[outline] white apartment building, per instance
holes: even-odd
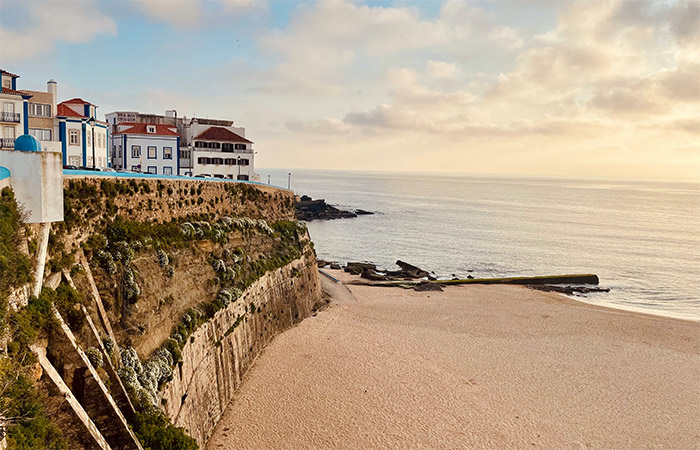
[[[29,133],[27,118],[28,114],[28,100],[33,96],[24,92],[17,90],[17,81],[18,75],[0,69],[0,149],[13,149],[15,139],[21,135]]]
[[[79,167],[100,168],[109,167],[108,142],[109,130],[106,122],[96,120],[96,112],[97,106],[80,98],[75,98],[57,104],[57,117],[59,124],[59,139],[61,143],[64,165],[70,165]]]
[[[260,177],[254,171],[254,152],[251,141],[245,138],[245,128],[233,126],[233,121],[213,119],[178,117],[175,110],[167,110],[164,115],[146,114],[130,111],[117,111],[106,114],[106,119],[110,126],[113,135],[121,124],[127,123],[136,124],[136,123],[175,127],[180,135],[178,157],[179,166],[178,174],[188,176],[207,175],[219,178],[259,181]],[[114,145],[119,145],[118,140],[113,146],[112,151],[115,152]]]
[[[132,122],[112,124],[114,132],[111,135],[111,154],[112,168],[123,169],[139,172],[163,175],[179,175],[179,145],[180,137],[175,126],[150,123],[136,123]]]
[[[253,172],[253,159],[254,153],[251,141],[225,127],[215,126],[208,126],[205,130],[192,137],[188,149],[192,148],[191,157],[191,170],[194,175],[207,175],[218,178],[259,181],[259,176]]]

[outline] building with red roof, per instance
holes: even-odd
[[[101,168],[110,167],[109,142],[109,135],[108,124],[103,121],[97,120],[97,105],[80,98],[73,98],[57,104],[56,114],[64,164],[78,167]]]
[[[139,172],[166,175],[178,175],[180,167],[179,149],[180,145],[180,137],[176,125],[169,125],[153,123],[131,122],[113,124],[112,142],[112,167]]]

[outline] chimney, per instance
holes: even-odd
[[[54,79],[50,79],[47,83],[47,92],[53,94],[54,98],[58,97],[57,96],[57,83]]]

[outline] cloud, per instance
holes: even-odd
[[[200,25],[202,14],[201,12],[202,6],[199,0],[134,0],[135,5],[149,18],[164,22],[181,29],[194,28]]]
[[[52,48],[55,42],[84,43],[90,42],[102,34],[117,35],[117,27],[115,21],[98,10],[94,1],[81,1],[49,2],[46,3],[28,2],[26,4],[10,3],[14,8],[26,7],[26,14],[23,18],[24,22],[13,23],[11,28],[4,20],[0,26],[0,42],[5,43],[0,51],[3,61],[10,62],[31,58],[48,51]]]
[[[439,79],[453,79],[457,76],[458,72],[457,66],[455,64],[449,63],[442,61],[428,61],[427,66],[428,72],[432,78]]]
[[[258,11],[265,11],[268,6],[267,1],[263,0],[133,0],[133,4],[148,18],[171,25],[175,28],[188,30],[198,28],[205,24],[218,23],[222,16],[228,19],[233,17],[246,15]]]

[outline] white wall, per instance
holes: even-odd
[[[254,176],[253,167],[253,153],[249,153],[233,152],[233,153],[217,151],[209,151],[206,149],[197,149],[193,154],[193,175],[206,174],[214,176],[217,175],[222,175],[226,178],[236,179],[239,174],[248,176],[252,181]],[[197,161],[203,157],[211,158],[232,159],[237,160],[238,157],[249,160],[249,165],[233,165],[201,164]]]
[[[22,204],[28,215],[27,223],[41,223],[63,221],[63,183],[62,154],[58,152],[28,152],[9,150],[0,150],[0,166],[6,167],[11,172],[10,184],[15,194],[17,201]]]
[[[154,136],[130,134],[126,135],[121,134],[111,135],[112,145],[123,146],[123,137],[126,136],[126,148],[122,148],[120,156],[113,161],[120,166],[128,170],[134,170],[134,166],[140,166],[140,171],[146,173],[149,167],[155,167],[157,174],[163,175],[166,167],[171,168],[171,175],[178,175],[178,164],[177,160],[178,156],[177,140],[177,136]],[[156,159],[148,159],[148,146],[156,147]],[[136,159],[132,157],[132,146],[140,146],[140,157]],[[170,147],[172,159],[163,159],[164,147]],[[126,167],[122,159],[126,151]]]

